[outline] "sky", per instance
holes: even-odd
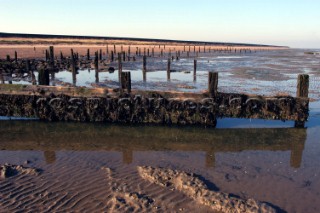
[[[36,0],[0,0],[0,32],[75,35],[106,36],[187,40],[265,44],[287,46],[295,48],[320,48],[320,0],[160,0]]]

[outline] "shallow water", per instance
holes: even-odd
[[[144,182],[137,174],[136,166],[149,166],[169,168],[194,173],[205,179],[210,189],[217,190],[246,198],[251,198],[273,204],[279,211],[296,212],[320,212],[320,154],[319,133],[320,129],[319,56],[304,55],[302,50],[288,50],[279,52],[258,53],[251,56],[216,56],[208,62],[206,57],[199,58],[197,81],[193,82],[193,73],[171,72],[171,81],[167,83],[165,71],[147,73],[147,82],[143,84],[141,70],[132,71],[133,88],[152,88],[177,89],[180,83],[196,87],[190,91],[200,91],[206,88],[207,78],[207,69],[220,71],[219,87],[220,91],[271,94],[284,91],[295,96],[296,81],[297,75],[303,71],[310,75],[310,95],[314,100],[310,105],[310,116],[305,128],[301,129],[293,128],[293,122],[240,119],[219,119],[216,129],[195,127],[125,126],[97,123],[52,123],[33,121],[7,120],[11,118],[0,118],[0,163],[20,164],[41,169],[43,173],[38,177],[18,176],[0,180],[0,211],[17,211],[21,208],[26,210],[45,209],[49,211],[80,211],[84,209],[100,212],[104,211],[103,206],[108,204],[111,198],[112,191],[107,187],[109,183],[101,169],[105,167],[111,168],[115,183],[130,192],[137,191],[154,199],[159,211],[197,211],[200,205],[176,192]],[[95,71],[79,71],[76,85],[108,86],[117,86],[117,73],[99,72],[99,83],[95,85]],[[183,59],[172,67],[180,71],[191,69],[194,61]],[[67,72],[61,72],[55,76],[57,80],[72,84],[72,75]],[[204,206],[200,211],[209,211]],[[252,90],[254,86],[260,90]]]
[[[167,79],[167,60],[163,58],[147,58],[147,78],[146,82],[143,81],[142,68],[142,59],[138,57],[136,62],[123,62],[123,72],[131,72],[132,85],[132,89],[162,90],[166,91],[173,90],[192,92],[201,92],[207,89],[208,85],[208,71],[214,71],[219,72],[219,82],[218,89],[222,92],[239,92],[252,94],[265,95],[287,94],[295,97],[298,74],[310,74],[309,98],[320,99],[319,88],[320,90],[320,55],[315,55],[303,54],[309,50],[297,49],[289,49],[285,50],[264,52],[258,52],[249,54],[201,53],[197,59],[197,67],[196,80],[194,80],[193,67],[193,58],[182,58],[178,61],[174,60],[171,65],[171,78],[169,82]],[[55,74],[55,78],[50,84],[55,85],[81,86],[92,87],[109,87],[114,88],[119,87],[118,79],[117,62],[113,62],[107,65],[117,68],[113,74],[106,71],[100,71],[97,76],[95,70],[79,70],[76,76],[76,82],[74,82],[71,72],[67,71],[61,71]],[[13,79],[13,83],[24,84],[31,84],[31,80],[27,77],[23,79]]]

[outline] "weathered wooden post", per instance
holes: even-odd
[[[7,55],[6,58],[7,62],[10,62],[10,55]]]
[[[309,75],[305,74],[300,74],[298,75],[297,86],[297,92],[296,96],[299,98],[308,98],[309,84]],[[300,128],[304,128],[305,124],[305,121],[297,120],[295,122],[295,127]]]
[[[15,51],[15,62],[17,62],[17,51]]]
[[[144,54],[143,59],[143,70],[142,68],[143,74],[143,81],[146,81],[146,73],[147,69],[146,66],[147,62],[147,58]]]
[[[88,47],[87,52],[87,60],[90,60],[90,49]]]
[[[102,60],[102,49],[100,49],[99,54],[99,60]]]
[[[114,54],[116,54],[116,45],[114,45]]]
[[[126,89],[128,93],[131,93],[131,73],[129,72],[122,72],[121,75],[121,89],[124,90]]]
[[[31,71],[30,66],[30,60],[27,59],[26,62],[26,72],[29,73]]]
[[[130,58],[131,52],[131,46],[129,44],[128,49],[128,55]]]
[[[161,49],[161,57],[163,57],[163,49]]]
[[[70,59],[73,60],[74,58],[74,53],[73,49],[69,50],[71,51],[71,55]]]
[[[194,69],[193,76],[193,80],[196,81],[196,75],[197,65],[197,61],[198,60],[194,59]]]
[[[76,85],[76,73],[77,71],[76,68],[77,70],[76,65],[76,57],[74,53],[73,54],[73,49],[71,49],[71,67],[72,71],[71,69],[72,73],[73,85]]]
[[[307,98],[308,97],[309,83],[309,75],[304,74],[300,74],[299,76],[298,74],[297,90],[297,97],[303,97]]]
[[[48,85],[50,84],[49,71],[48,69],[41,69],[40,71],[39,69],[38,78],[39,85]]]
[[[171,64],[171,60],[172,59],[168,58],[167,67],[167,79],[170,80],[170,76]]]
[[[98,83],[99,83],[99,65],[98,61],[99,63],[98,56],[98,52],[95,52],[94,64],[95,68],[95,82]]]
[[[152,48],[152,57],[156,56],[154,54],[154,48]]]
[[[109,52],[108,43],[106,46],[106,53],[109,54]]]
[[[121,53],[118,53],[118,77],[120,85],[121,87],[121,78],[122,68]]]
[[[95,52],[95,57],[94,62],[95,70],[98,70],[99,68],[99,63],[98,56],[98,52]]]
[[[49,47],[50,55],[50,62],[53,66],[54,62],[54,47],[52,46]]]
[[[110,59],[112,63],[114,60],[114,53],[115,52],[111,51],[111,56]]]
[[[49,54],[47,48],[45,51],[45,61],[48,61],[49,59]]]
[[[64,57],[62,51],[60,51],[60,60],[63,61],[64,59]]]
[[[216,72],[209,72],[208,79],[208,85],[209,83],[208,87],[209,95],[211,97],[216,97],[218,92],[218,73]]]
[[[126,61],[126,55],[125,51],[122,52],[123,60],[124,61]]]

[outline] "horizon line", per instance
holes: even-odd
[[[79,39],[83,39],[110,40],[129,40],[134,41],[165,42],[187,43],[193,44],[195,43],[200,44],[225,45],[246,46],[255,46],[270,47],[274,47],[291,48],[288,46],[283,46],[264,44],[251,44],[247,43],[225,42],[217,42],[201,41],[183,40],[169,39],[147,38],[125,37],[103,36],[99,36],[77,35],[66,35],[48,34],[44,34],[22,33],[16,33],[0,32],[0,38],[18,37],[19,38],[60,38]]]

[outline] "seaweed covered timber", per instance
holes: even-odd
[[[64,88],[69,92],[63,92],[63,88],[58,88],[42,86],[18,86],[21,91],[9,89],[11,85],[1,85],[0,104],[0,116],[6,116],[27,117],[50,121],[70,121],[93,122],[140,123],[170,124],[189,125],[195,124],[209,126],[215,126],[218,117],[255,118],[285,120],[294,120],[301,124],[308,119],[308,106],[309,102],[308,98],[280,97],[272,97],[250,96],[242,94],[237,94],[217,93],[213,96],[208,93],[199,94],[134,91],[130,93],[108,91],[99,89],[100,95],[95,93],[95,89],[80,89]]]

